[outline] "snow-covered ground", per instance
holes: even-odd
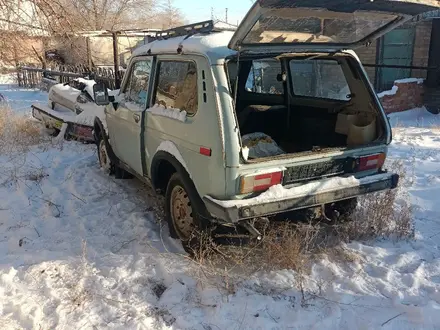
[[[135,180],[117,180],[108,177],[98,169],[95,147],[74,142],[36,147],[18,157],[0,154],[0,329],[278,329],[440,329],[440,153],[440,118],[421,109],[392,116],[394,140],[390,153],[391,158],[401,158],[411,171],[414,183],[409,192],[415,207],[416,238],[410,241],[379,240],[367,243],[353,242],[343,247],[350,253],[352,261],[337,261],[324,257],[314,265],[304,289],[309,300],[302,304],[294,271],[287,270],[255,275],[236,285],[233,291],[228,292],[194,275],[196,268],[184,255],[179,243],[167,237],[166,227],[156,222],[156,199],[152,191]],[[36,98],[35,94],[22,92],[19,97],[28,100]],[[23,102],[12,105],[18,108],[24,107]]]
[[[24,114],[28,113],[30,114],[29,110],[30,104],[36,102],[47,103],[47,93],[41,91],[37,89],[33,90],[27,90],[19,88],[14,82],[14,75],[0,75],[0,93],[6,100],[15,111]]]

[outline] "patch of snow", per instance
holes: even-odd
[[[403,84],[406,83],[413,83],[417,82],[419,84],[423,84],[424,80],[423,78],[407,78],[403,79],[395,80],[395,83]]]
[[[72,104],[76,103],[78,97],[81,93],[81,91],[68,85],[60,84],[56,84],[49,89],[49,99],[53,101],[57,101],[53,99],[55,98],[54,94],[59,95],[58,97],[60,97],[64,98],[70,102]]]
[[[93,87],[96,83],[96,81],[94,80],[90,80],[82,78],[76,78],[75,80],[79,82],[84,84],[86,86],[85,89],[87,92],[91,97],[94,101],[94,96]]]
[[[214,33],[207,35],[203,35],[197,34],[187,38],[184,36],[166,39],[167,40],[156,40],[140,47],[133,51],[132,57],[146,54],[151,50],[152,54],[167,52],[170,53],[176,53],[179,46],[183,46],[183,53],[191,53],[206,54],[210,59],[212,64],[222,60],[226,57],[235,54],[235,51],[231,50],[227,47],[234,33],[231,31],[226,31],[222,32]]]
[[[60,131],[56,138],[54,140],[57,142],[62,142],[64,139],[65,134],[68,127],[68,125],[67,123],[63,123],[61,127]]]
[[[185,169],[191,178],[191,173],[188,168],[187,165],[182,156],[176,145],[171,141],[162,141],[158,147],[156,151],[156,153],[159,151],[163,151],[167,152],[176,158],[179,162]]]
[[[119,95],[120,91],[120,89],[115,89],[117,90],[108,90],[108,94],[109,96],[113,96],[117,97],[115,96]]]
[[[130,111],[137,112],[142,112],[144,110],[144,106],[142,106],[137,103],[126,101],[124,101],[123,106],[130,110]]]
[[[242,136],[242,144],[249,149],[248,157],[253,158],[260,158],[277,156],[285,153],[277,144],[274,140],[267,135],[263,133],[259,132],[254,132],[256,133],[252,133]]]
[[[32,147],[29,151],[12,157],[0,154],[0,323],[3,329],[154,329],[327,329],[331,330],[348,329],[439,329],[440,317],[440,132],[430,123],[436,116],[422,109],[390,115],[405,124],[394,128],[393,141],[389,149],[389,160],[401,160],[414,184],[406,187],[414,210],[415,239],[397,241],[386,239],[352,242],[341,245],[342,258],[320,255],[312,258],[310,273],[300,274],[291,269],[257,273],[235,282],[233,271],[227,279],[234,291],[224,289],[224,280],[217,282],[200,277],[200,266],[188,261],[179,242],[172,239],[152,210],[157,206],[154,191],[135,180],[120,181],[106,175],[97,166],[96,146],[64,141],[61,149],[45,145]],[[301,288],[297,287],[299,275],[304,279]],[[162,149],[175,151],[173,146],[163,145]],[[39,181],[35,181],[36,174],[44,174]]]
[[[146,111],[153,114],[154,115],[165,117],[177,120],[181,122],[186,122],[187,116],[187,112],[185,111],[181,111],[180,109],[172,108],[166,108],[162,105],[156,104],[155,106],[147,109]]]
[[[253,198],[238,200],[230,200],[222,201],[207,197],[210,199],[220,205],[227,208],[234,207],[241,207],[286,200],[295,198],[299,198],[319,193],[322,193],[345,188],[353,187],[377,181],[383,181],[389,179],[392,174],[381,174],[358,179],[353,176],[345,177],[337,177],[315,181],[310,183],[301,185],[291,188],[286,188],[280,184],[271,187],[265,192]]]
[[[0,74],[0,85],[13,85],[16,78],[16,75],[12,73],[10,74]]]
[[[66,108],[62,108],[58,107],[56,109],[52,109],[42,104],[34,103],[35,106],[47,113],[64,122],[69,123],[75,123],[89,126],[93,127],[96,116],[100,119],[106,132],[108,133],[107,123],[106,125],[105,106],[99,106],[94,103],[88,102],[90,103],[80,104],[80,106],[83,111],[78,115]]]
[[[434,128],[440,126],[440,116],[432,114],[424,107],[422,107],[395,113],[392,113],[388,115],[391,125],[396,129],[408,127],[415,128]]]
[[[94,103],[89,102],[84,104],[77,104],[77,106],[83,110],[80,114],[69,120],[72,122],[85,125],[92,126],[94,125],[95,118],[98,117],[103,124],[107,132],[106,118],[105,115],[105,106],[99,106]]]
[[[242,147],[242,155],[246,162],[249,158],[249,148],[247,147]]]
[[[0,94],[4,97],[6,105],[12,109],[15,113],[19,113],[25,115],[30,115],[31,108],[31,104],[35,102],[47,102],[48,93],[44,92],[37,89],[27,89],[21,88],[14,84],[13,80],[9,81],[5,78],[3,82],[7,83],[11,82],[11,84],[0,84]]]
[[[398,90],[398,86],[394,85],[391,90],[384,91],[380,93],[377,94],[378,97],[381,98],[385,96],[389,96],[394,95],[396,94]]]

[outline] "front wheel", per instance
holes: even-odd
[[[97,144],[98,148],[98,157],[100,168],[105,172],[110,175],[114,174],[114,165],[111,160],[109,156],[106,144],[104,139],[102,135],[101,134],[99,140]]]

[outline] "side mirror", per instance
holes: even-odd
[[[94,100],[97,105],[104,106],[108,105],[110,103],[108,93],[106,86],[102,83],[98,83],[94,85],[93,86]]]

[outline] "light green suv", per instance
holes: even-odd
[[[399,176],[383,169],[391,134],[389,122],[360,62],[353,49],[370,43],[380,36],[422,12],[438,9],[433,1],[351,0],[313,1],[259,0],[255,4],[236,30],[225,24],[208,21],[181,27],[159,33],[156,40],[134,51],[118,96],[109,96],[103,85],[94,85],[95,103],[106,106],[104,121],[96,117],[94,132],[101,167],[120,179],[132,175],[152,184],[159,193],[165,194],[165,209],[171,235],[187,243],[195,229],[204,229],[213,225],[222,228],[240,228],[252,237],[261,236],[252,221],[297,210],[306,210],[309,215],[335,220],[353,210],[358,196],[397,187]]]

